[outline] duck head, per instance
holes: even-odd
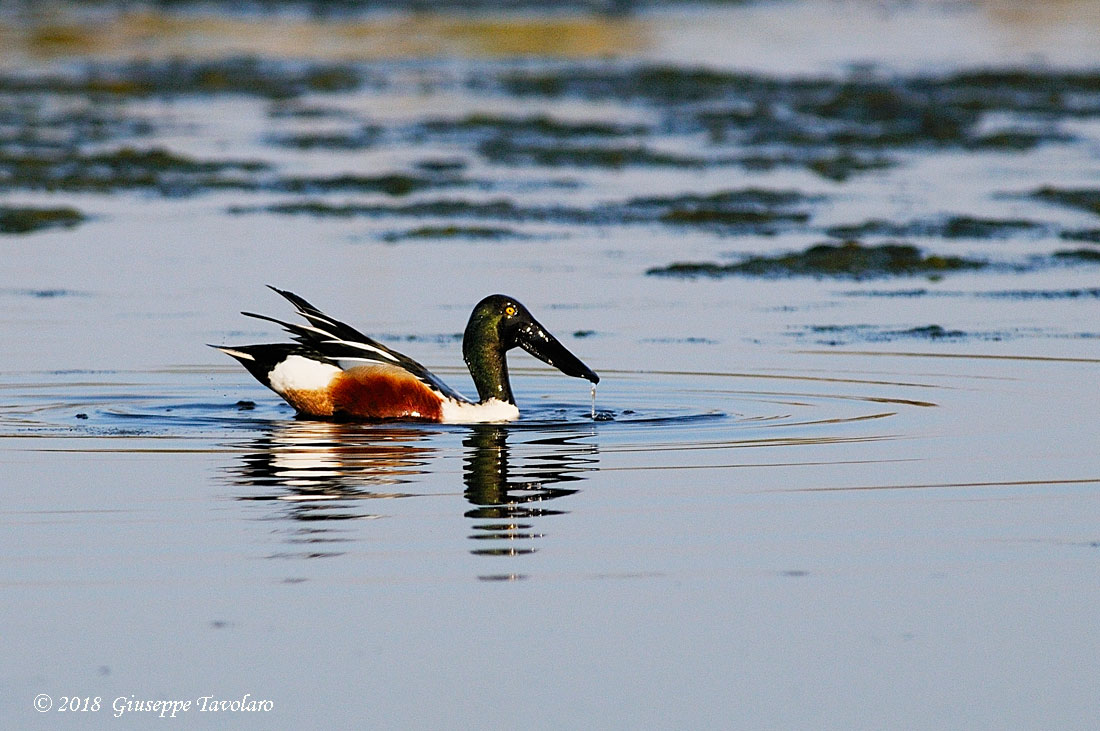
[[[586,379],[594,384],[599,383],[599,376],[567,349],[536,320],[525,307],[512,297],[496,294],[485,298],[474,308],[464,333],[463,354],[482,402],[493,398],[515,404],[508,377],[506,351],[519,347],[567,375]]]

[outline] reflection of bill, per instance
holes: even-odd
[[[310,521],[311,543],[325,543],[324,534],[336,526],[326,522],[379,517],[364,510],[364,500],[409,497],[414,494],[398,487],[419,481],[419,476],[431,472],[437,459],[446,454],[435,442],[442,429],[410,425],[383,426],[313,421],[293,421],[275,424],[268,433],[249,444],[238,465],[231,469],[233,483],[264,488],[259,494],[240,495],[241,500],[270,501],[289,508],[284,516],[296,521]],[[464,428],[463,449],[464,496],[473,507],[464,514],[475,521],[471,538],[479,541],[476,555],[513,555],[533,552],[533,548],[517,546],[516,541],[539,537],[530,521],[564,512],[545,507],[546,502],[576,493],[571,484],[583,479],[586,473],[597,468],[598,448],[585,440],[594,436],[594,430],[519,429],[503,425],[477,425]],[[334,556],[340,553],[314,552],[306,557]]]
[[[524,442],[516,448],[518,465],[511,465],[508,428],[497,425],[479,425],[471,429],[463,444],[466,448],[464,476],[466,486],[465,497],[476,507],[467,513],[468,517],[495,517],[520,514],[524,515],[551,514],[555,511],[539,511],[535,508],[525,506],[530,503],[545,501],[572,494],[577,490],[553,485],[583,480],[584,473],[595,468],[597,449],[594,445],[575,442],[576,434]]]
[[[483,522],[475,524],[471,539],[493,543],[471,550],[476,555],[515,555],[535,552],[535,548],[515,543],[541,537],[531,530],[535,525],[524,521],[546,516],[563,514],[561,510],[549,509],[538,504],[576,493],[576,488],[559,486],[584,479],[583,473],[596,468],[597,448],[593,445],[574,441],[582,435],[572,433],[523,442],[516,449],[519,454],[513,467],[508,443],[509,431],[507,427],[496,425],[479,425],[471,429],[463,444],[466,449],[464,474],[466,499],[475,507],[465,513],[467,517]]]

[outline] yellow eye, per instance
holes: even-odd
[[[505,310],[506,315],[510,316],[514,316],[516,313],[516,308],[513,306],[508,306]]]

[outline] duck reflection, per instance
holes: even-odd
[[[272,554],[269,558],[324,558],[342,555],[339,545],[353,540],[353,530],[341,526],[343,521],[374,519],[382,516],[367,509],[368,500],[401,498],[411,496],[400,487],[411,483],[435,457],[436,450],[425,440],[432,435],[424,429],[386,428],[368,429],[359,425],[314,421],[279,422],[265,435],[248,444],[239,464],[231,470],[234,484],[261,487],[261,492],[238,496],[239,500],[265,502],[281,506],[281,512],[263,518],[277,521],[288,518],[293,521],[288,527],[280,526],[276,531],[289,534],[285,541],[298,550]]]
[[[543,535],[534,528],[539,519],[564,513],[545,504],[577,492],[573,485],[598,466],[598,447],[582,440],[592,437],[595,431],[527,429],[501,425],[478,425],[459,428],[427,428],[421,425],[378,426],[324,422],[280,422],[265,435],[247,445],[247,451],[231,470],[234,484],[262,488],[259,494],[241,495],[238,499],[279,504],[280,512],[264,519],[292,519],[289,544],[310,544],[307,551],[279,554],[275,557],[326,557],[340,555],[333,545],[352,540],[350,528],[340,522],[383,517],[370,509],[371,501],[438,494],[430,489],[416,490],[412,485],[430,482],[428,476],[446,475],[446,460],[454,456],[447,436],[461,433],[464,495],[471,507],[463,514],[473,522],[469,538],[478,542],[470,553],[486,556],[517,555],[534,552],[531,542]]]
[[[514,555],[534,552],[534,547],[516,543],[542,537],[532,531],[534,524],[528,521],[545,516],[558,515],[564,512],[546,507],[542,503],[576,493],[576,489],[564,485],[584,479],[584,472],[596,469],[596,446],[575,442],[582,435],[570,434],[525,441],[517,448],[515,458],[508,443],[509,432],[507,427],[496,425],[477,425],[463,441],[465,449],[465,496],[474,507],[465,513],[466,517],[476,520],[471,538],[480,541],[492,541],[494,545],[473,549],[473,553],[479,555]]]

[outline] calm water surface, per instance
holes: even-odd
[[[906,4],[865,17],[847,3],[762,3],[743,8],[677,10],[584,20],[586,44],[547,45],[544,21],[526,19],[524,49],[484,45],[500,28],[434,18],[423,31],[451,41],[442,56],[405,43],[353,52],[352,37],[392,38],[391,16],[318,26],[302,19],[295,39],[329,31],[329,45],[279,45],[262,19],[222,18],[204,28],[214,48],[194,46],[194,16],[162,18],[165,48],[197,60],[136,62],[129,15],[106,38],[30,32],[51,20],[6,17],[0,136],[0,208],[74,208],[84,219],[0,235],[0,592],[3,614],[0,726],[14,728],[150,726],[154,714],[113,715],[114,699],[271,699],[269,713],[185,714],[171,723],[206,726],[437,728],[1091,728],[1100,714],[1096,605],[1100,604],[1100,466],[1096,435],[1100,366],[1100,225],[1099,104],[1088,3],[1059,5],[1067,14],[1009,13],[1002,4]],[[586,382],[563,377],[517,351],[510,362],[522,419],[510,425],[336,424],[295,419],[291,409],[205,343],[261,342],[278,336],[238,310],[290,316],[265,283],[287,288],[427,365],[458,390],[473,394],[458,339],[473,303],[494,290],[513,294],[602,377],[593,410]],[[890,270],[752,275],[731,268],[852,241],[865,248],[894,243],[968,264],[901,276]],[[854,14],[865,21],[854,48],[820,29]],[[799,38],[792,56],[750,54],[780,31]],[[101,697],[100,712],[58,713],[62,697]],[[944,38],[929,55],[905,26]],[[663,276],[665,266],[687,263],[695,276]],[[56,708],[33,710],[43,692]]]

